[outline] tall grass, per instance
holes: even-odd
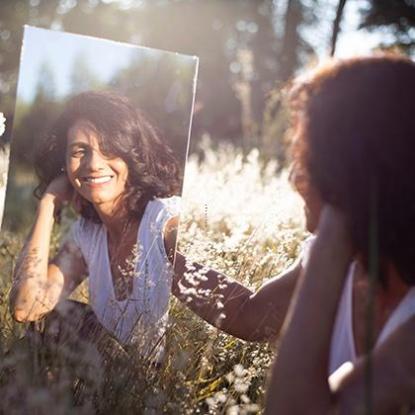
[[[34,330],[21,341],[25,327],[12,321],[7,308],[7,302],[12,270],[23,239],[21,235],[3,232],[0,238],[0,269],[3,277],[0,298],[0,391],[1,413],[107,413],[238,414],[259,413],[263,407],[266,374],[273,357],[272,348],[267,344],[247,343],[214,329],[187,309],[185,305],[172,298],[165,359],[161,367],[156,369],[138,357],[118,356],[104,373],[95,351],[87,347],[77,354],[67,350],[58,350],[54,356],[45,356],[39,345],[39,338]],[[291,189],[284,171],[277,176],[275,162],[262,165],[257,151],[253,150],[245,160],[240,151],[226,145],[212,151],[209,143],[204,143],[204,160],[200,163],[194,155],[189,160],[186,169],[179,247],[189,258],[221,271],[255,290],[267,279],[289,266],[298,254],[300,244],[304,237],[301,201]],[[56,229],[53,243],[56,248],[62,229]],[[83,383],[74,385],[73,378],[83,378]]]

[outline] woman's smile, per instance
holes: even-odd
[[[111,181],[114,176],[112,175],[105,175],[101,176],[85,176],[80,178],[80,182],[84,184],[88,185],[92,187],[94,186],[106,184]]]

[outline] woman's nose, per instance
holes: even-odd
[[[94,150],[89,153],[89,154],[85,161],[87,165],[85,166],[87,167],[92,171],[102,170],[104,167],[104,161],[105,161],[101,154],[100,153]]]

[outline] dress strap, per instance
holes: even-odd
[[[409,318],[415,315],[415,287],[412,287],[407,293],[387,321],[381,332],[376,345],[378,346],[384,342],[389,336],[394,331],[401,325],[405,323]]]

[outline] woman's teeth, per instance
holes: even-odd
[[[99,177],[84,177],[83,180],[84,181],[87,183],[101,184],[104,183],[108,182],[111,180],[112,176],[103,176]]]

